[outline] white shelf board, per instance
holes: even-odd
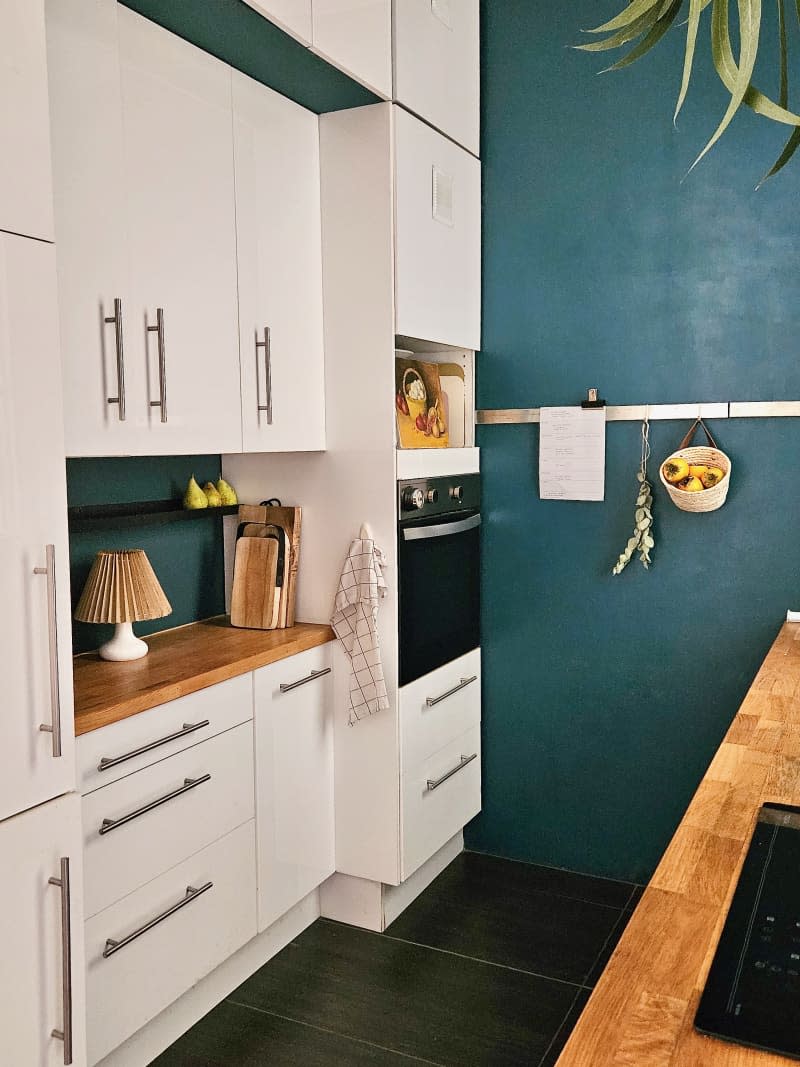
[[[479,460],[480,450],[476,447],[462,447],[464,448],[397,449],[397,479],[401,480],[478,473],[480,468]]]

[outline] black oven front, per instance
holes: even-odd
[[[399,664],[400,687],[480,646],[480,478],[477,473],[463,476],[398,482],[399,502],[398,546],[399,576]]]

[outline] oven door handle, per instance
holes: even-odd
[[[478,527],[481,523],[480,513],[464,519],[430,526],[403,528],[402,533],[404,541],[421,540],[461,533]]]

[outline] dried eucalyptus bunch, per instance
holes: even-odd
[[[612,570],[612,574],[617,575],[623,571],[637,550],[643,566],[648,569],[651,561],[650,552],[654,547],[652,508],[653,500],[652,487],[647,478],[647,462],[650,456],[649,435],[649,422],[646,417],[642,425],[642,447],[640,468],[637,474],[639,488],[636,504],[634,530],[617,562]]]

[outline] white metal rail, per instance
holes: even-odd
[[[646,413],[651,421],[693,419],[699,416],[706,419],[800,417],[800,401],[774,401],[770,402],[739,402],[632,405],[619,406],[607,405],[605,409],[607,421],[642,421]],[[540,408],[481,409],[476,411],[476,423],[480,425],[538,423],[540,419]]]

